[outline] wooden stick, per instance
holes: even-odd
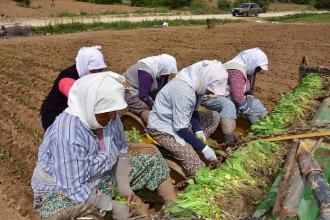
[[[299,78],[302,78],[305,74],[312,73],[319,73],[323,75],[327,75],[330,76],[330,69],[325,67],[315,67],[309,66],[308,62],[307,57],[308,56],[304,55],[301,62],[299,66]]]
[[[318,204],[320,209],[319,214],[319,219],[330,219],[330,188],[323,174],[323,171],[316,161],[314,159],[309,147],[305,145],[300,145],[298,152],[298,162],[300,170],[304,178],[311,184],[312,188],[313,194]]]
[[[294,167],[297,163],[295,159],[296,153],[298,148],[299,142],[298,140],[293,140],[291,146],[291,148],[287,156],[287,157],[284,168],[284,175],[281,182],[275,202],[273,209],[273,212],[279,214],[277,215],[281,215],[282,205],[283,201],[286,196],[288,192],[287,191],[289,185],[290,179],[293,175]]]
[[[273,137],[262,139],[258,139],[260,140],[272,142],[274,141],[278,141],[294,139],[298,139],[314,137],[330,136],[330,131],[317,131],[315,132],[311,132],[302,134],[290,135],[286,135]]]

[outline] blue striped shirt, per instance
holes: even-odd
[[[123,155],[127,155],[128,147],[123,128],[119,115],[117,114],[116,119],[111,122],[107,128],[103,129],[103,133],[105,145],[105,151],[100,151],[97,136],[81,122],[78,117],[69,114],[64,112],[58,116],[52,126],[48,128],[45,134],[43,142],[39,148],[38,157],[38,164],[56,183],[51,185],[39,182],[32,176],[32,187],[34,191],[61,192],[67,197],[77,202],[86,202],[96,184],[97,179],[105,172],[111,170],[117,162],[119,156]]]
[[[163,87],[157,95],[153,108],[149,115],[148,120],[148,128],[154,129],[163,132],[167,133],[175,137],[176,141],[182,145],[186,143],[176,132],[184,128],[188,128],[194,110],[196,106],[196,95],[194,89],[185,82],[181,80],[176,79],[172,80]]]

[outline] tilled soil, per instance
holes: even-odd
[[[96,4],[85,2],[73,0],[54,0],[54,6],[51,0],[31,0],[31,4],[29,8],[22,7],[18,6],[16,1],[10,0],[1,0],[0,5],[0,15],[4,15],[1,17],[7,19],[12,19],[20,17],[24,17],[35,18],[42,17],[55,16],[59,14],[75,14],[79,15],[80,13],[99,14],[106,12],[114,11],[119,12],[130,12],[143,9],[142,7],[132,7],[128,5],[118,5],[100,4]]]
[[[204,59],[214,59],[225,61],[233,57],[240,51],[248,48],[259,47],[268,54],[270,63],[269,74],[257,76],[256,94],[265,104],[270,111],[280,95],[294,88],[298,80],[298,65],[303,55],[308,55],[310,63],[316,66],[330,66],[330,25],[248,24],[234,24],[232,25],[218,26],[213,30],[207,30],[204,26],[182,27],[159,29],[144,29],[121,31],[103,31],[79,33],[75,34],[5,39],[0,40],[0,101],[0,209],[5,211],[0,213],[0,219],[38,219],[32,211],[32,192],[30,188],[30,180],[37,158],[37,152],[43,133],[40,123],[38,110],[43,99],[47,94],[54,79],[60,70],[74,63],[74,59],[79,48],[83,46],[102,45],[105,59],[111,70],[121,73],[139,59],[147,56],[164,53],[174,55],[178,61],[179,69]]]

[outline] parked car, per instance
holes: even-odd
[[[238,8],[233,8],[232,11],[232,15],[235,16],[239,15],[246,16],[244,17],[255,15],[253,16],[258,16],[260,15],[258,14],[263,12],[263,9],[258,6],[258,4],[254,3],[241,3]]]

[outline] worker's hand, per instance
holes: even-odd
[[[197,131],[196,133],[195,131],[195,136],[204,143],[205,143],[207,139],[203,131]]]
[[[250,112],[250,108],[249,107],[246,99],[245,99],[240,103],[238,103],[238,107],[239,111],[243,114],[248,114]]]
[[[127,196],[126,203],[129,207],[130,206],[132,201],[133,201],[134,197],[134,193],[132,191],[132,194],[130,194]]]
[[[102,211],[111,211],[112,207],[112,201],[111,197],[105,194],[99,190],[94,188],[86,203],[92,205],[97,208],[101,210]]]
[[[250,114],[246,114],[246,116],[249,120],[251,123],[251,124],[255,124],[256,122],[260,120],[260,118],[254,113],[248,113]]]
[[[129,207],[126,205],[117,201],[113,200],[112,205],[112,218],[115,220],[127,220],[129,217]]]
[[[252,95],[246,95],[246,101],[249,108],[252,109],[253,105],[254,96]]]
[[[129,174],[130,166],[129,162],[128,157],[120,157],[118,161],[118,163],[116,171],[116,177],[118,185],[118,191],[119,195],[126,197],[127,201],[128,206],[129,205],[134,197],[134,193],[131,188],[130,185]]]
[[[130,203],[133,199],[134,197],[134,193],[129,185],[130,184],[121,184],[123,185],[118,185],[118,191],[119,195],[120,195],[126,198],[127,199],[127,203],[130,204]]]
[[[217,160],[216,154],[215,153],[212,148],[210,148],[207,144],[206,146],[202,151],[203,154],[205,158],[209,161],[213,161]]]

